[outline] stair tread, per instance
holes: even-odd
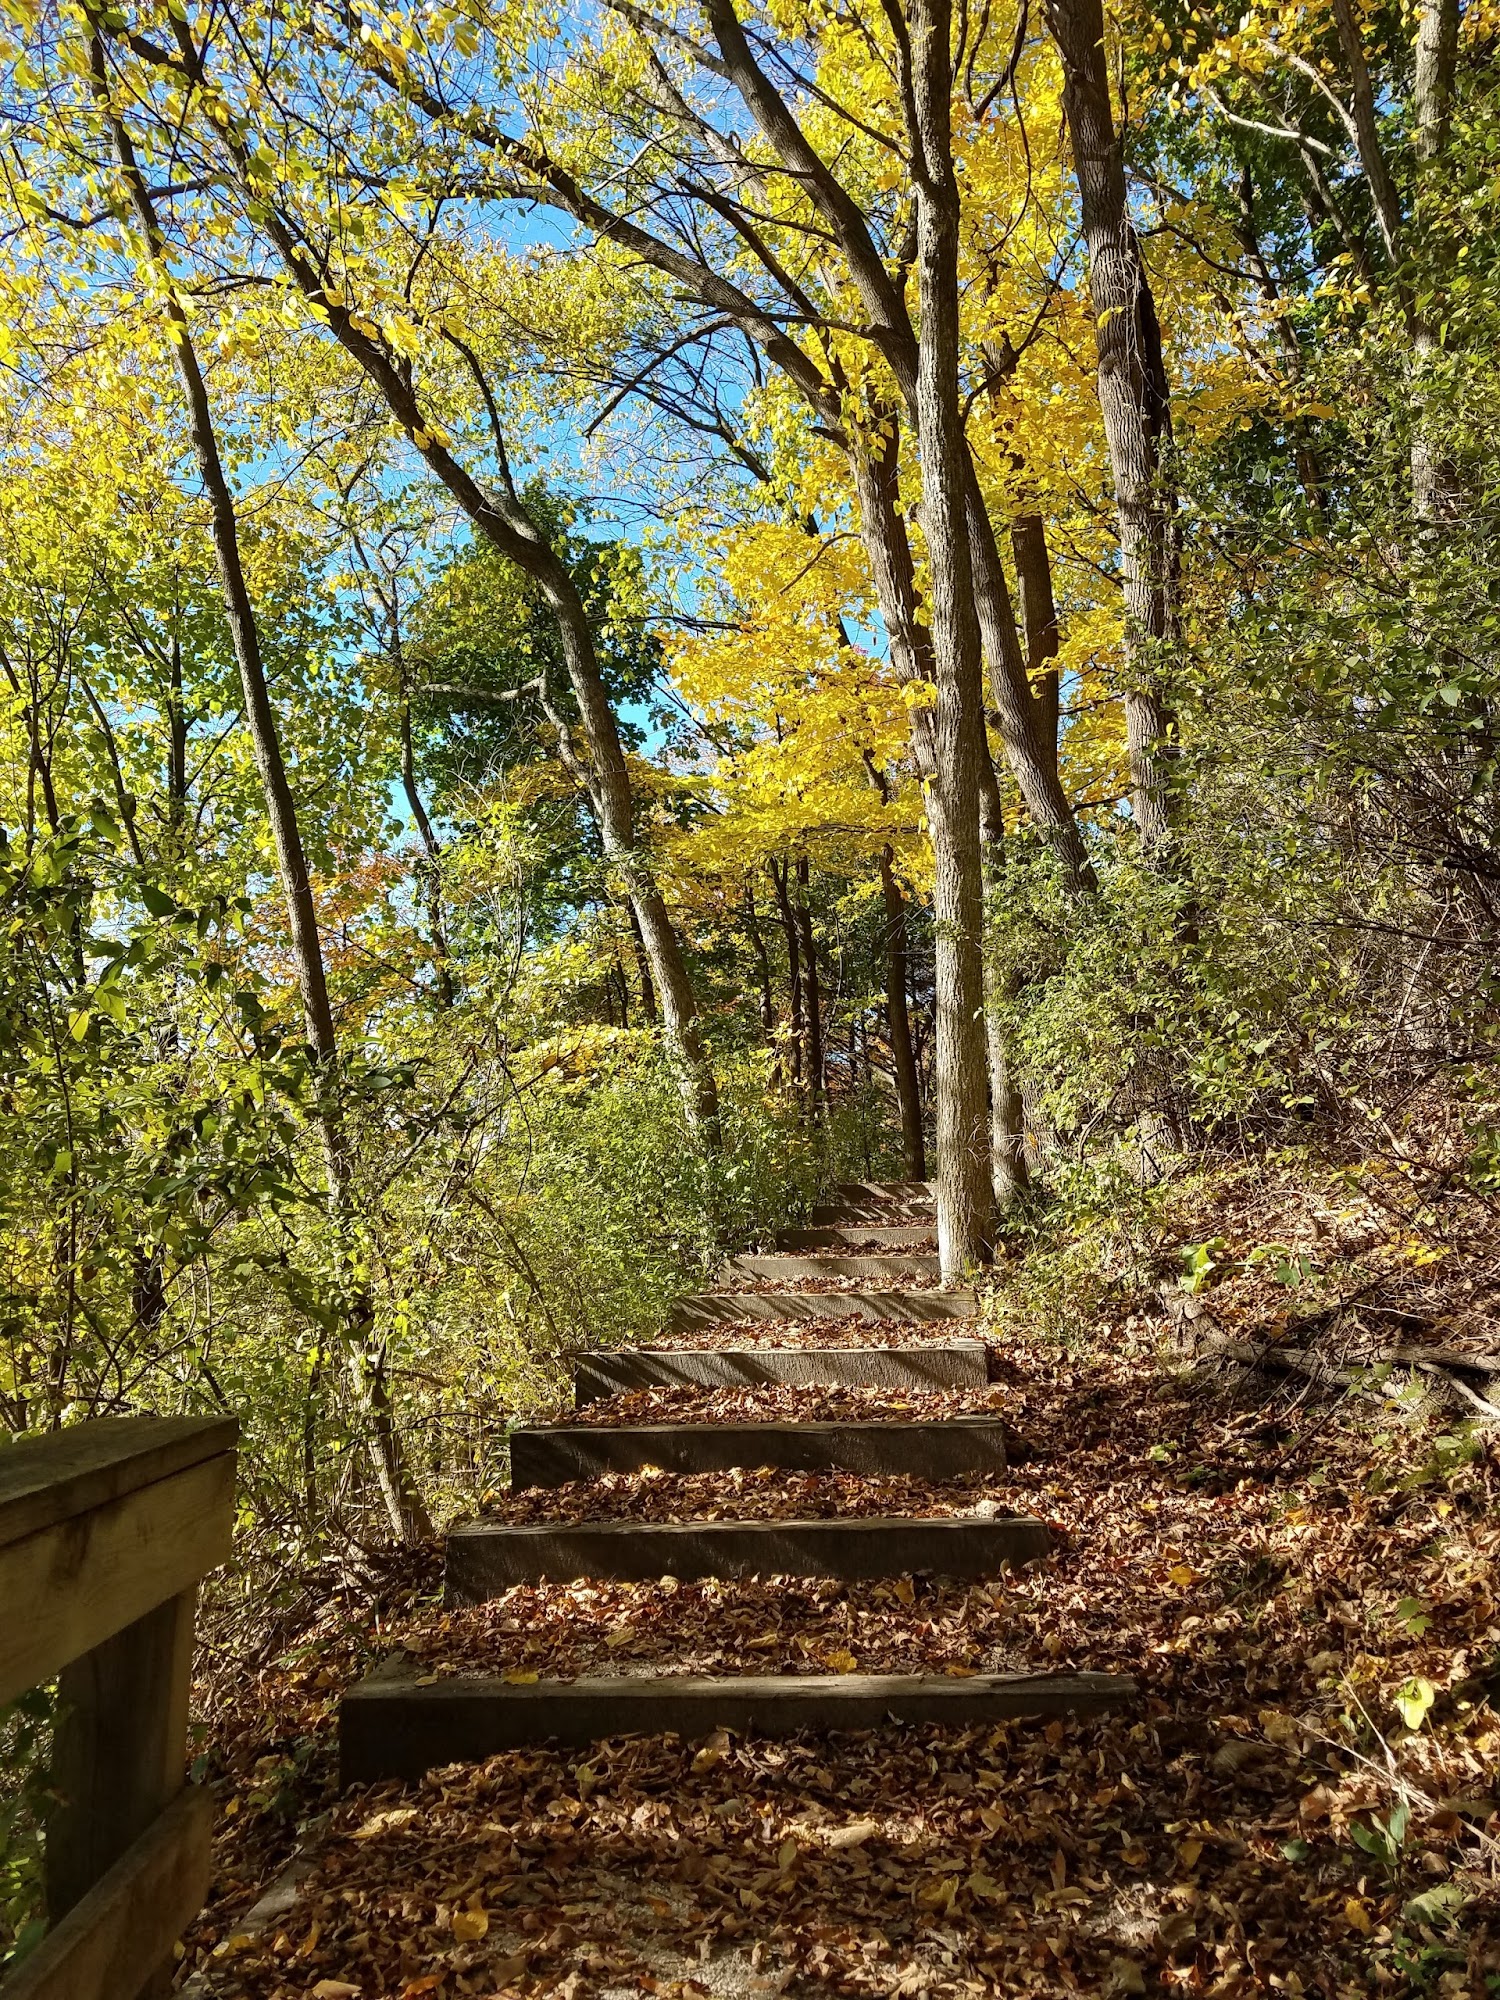
[[[765,1735],[816,1729],[867,1729],[889,1723],[938,1724],[1099,1712],[1136,1697],[1139,1685],[1129,1676],[1086,1670],[964,1675],[915,1674],[626,1675],[514,1684],[498,1677],[461,1675],[415,1680],[386,1667],[347,1693],[340,1709],[341,1780],[346,1784],[382,1778],[414,1778],[433,1766],[482,1758],[551,1739],[581,1743],[632,1733],[703,1737],[718,1728]]]

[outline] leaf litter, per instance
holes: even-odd
[[[921,1577],[844,1586],[819,1580],[528,1586],[465,1612],[438,1608],[432,1559],[395,1561],[378,1589],[331,1591],[317,1620],[226,1709],[214,1755],[224,1806],[214,1903],[187,1948],[207,1992],[234,2000],[288,2000],[308,1994],[622,1997],[632,1994],[1194,1994],[1490,2000],[1500,1989],[1500,1719],[1500,1461],[1493,1432],[1454,1421],[1396,1379],[1333,1399],[1307,1385],[1164,1358],[1156,1317],[1141,1312],[1103,1329],[1086,1363],[1047,1343],[1006,1339],[1003,1412],[1027,1448],[998,1483],[1007,1506],[1043,1515],[1060,1532],[1057,1554],[1025,1573],[976,1588]],[[542,1747],[338,1797],[329,1754],[339,1688],[398,1646],[427,1674],[1112,1669],[1140,1678],[1140,1704],[1106,1718],[965,1729],[897,1728],[785,1740],[622,1738],[578,1752]],[[292,1833],[322,1808],[306,1874],[287,1912],[253,1936],[235,1928]],[[1253,1267],[1225,1276],[1213,1314],[1280,1340],[1294,1320]],[[775,1391],[757,1404],[778,1414],[851,1406]],[[1459,1301],[1465,1328],[1492,1323],[1489,1286]],[[686,1417],[689,1397],[645,1407]]]

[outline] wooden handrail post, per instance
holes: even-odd
[[[0,2000],[157,2000],[171,1988],[173,1943],[204,1902],[210,1875],[211,1800],[206,1790],[186,1787],[187,1735],[195,1610],[199,1580],[231,1555],[237,1426],[232,1418],[106,1418],[0,1448],[0,1602],[18,1615],[0,1620],[0,1703],[57,1675],[59,1691],[43,1857],[49,1929],[32,1951],[0,1981]]]
[[[45,1827],[45,1879],[48,1916],[53,1924],[66,1914],[149,1827],[184,1785],[196,1586],[146,1613],[66,1667],[60,1675],[51,1777],[54,1802]],[[170,1963],[140,1990],[145,2000],[170,1987]]]

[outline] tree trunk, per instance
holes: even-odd
[[[988,1066],[990,1127],[990,1169],[996,1212],[1003,1215],[1017,1204],[1029,1186],[1022,1101],[1007,1054],[1004,1011],[1011,992],[990,949],[983,952],[984,1023]],[[1004,828],[998,784],[986,744],[981,770],[980,809],[981,868],[987,909],[997,911],[1003,886]]]
[[[417,786],[413,747],[410,702],[403,688],[401,703],[400,738],[400,774],[404,794],[421,840],[425,857],[417,872],[425,887],[434,964],[440,1004],[445,1009],[452,1006],[455,995],[442,898],[441,848]]]
[[[578,710],[589,761],[584,775],[608,864],[617,873],[635,910],[661,1013],[664,1034],[677,1066],[686,1114],[706,1144],[716,1148],[720,1137],[716,1085],[703,1048],[696,1004],[681,945],[636,834],[628,762],[600,672],[591,626],[575,580],[513,486],[497,428],[498,482],[482,485],[454,455],[416,390],[413,376],[374,325],[326,277],[296,233],[250,181],[242,147],[229,141],[243,184],[291,278],[360,368],[428,466],[478,533],[537,585],[557,626],[568,679]]]
[[[1060,723],[1060,682],[1056,662],[1061,642],[1044,521],[1039,514],[1020,516],[1012,523],[1011,540],[1022,612],[1026,652],[1026,671],[1035,698],[1038,730],[1056,758]]]
[[[798,893],[794,910],[804,969],[802,988],[804,1011],[804,1035],[807,1058],[807,1073],[814,1120],[821,1116],[827,1088],[820,978],[810,907],[808,902],[809,864],[807,857],[802,855],[797,862]]]
[[[286,905],[308,1039],[320,1074],[320,1122],[332,1207],[347,1213],[353,1197],[351,1157],[343,1125],[330,1094],[335,1085],[338,1054],[310,876],[263,666],[258,626],[242,569],[234,500],[218,449],[209,401],[184,310],[164,275],[161,282],[177,371],[184,394],[195,455],[210,508],[211,526],[227,619],[241,680],[242,694]],[[374,1466],[391,1526],[398,1538],[408,1542],[429,1538],[433,1525],[409,1475],[387,1395],[383,1346],[373,1338],[368,1297],[356,1305],[352,1361],[356,1394],[370,1428]],[[118,161],[153,264],[162,272],[161,238],[147,185],[125,128],[110,105],[102,39],[96,29],[89,41],[94,87],[111,127]]]
[[[1128,207],[1122,148],[1115,130],[1105,52],[1102,0],[1048,0],[1048,17],[1062,60],[1064,110],[1072,145],[1089,261],[1090,294],[1096,329],[1098,394],[1115,489],[1124,594],[1125,717],[1134,817],[1147,855],[1164,850],[1172,833],[1171,763],[1175,755],[1175,723],[1160,688],[1166,653],[1176,637],[1175,497],[1162,457],[1170,441],[1170,404],[1155,303]]]
[[[744,888],[744,906],[746,930],[756,959],[760,995],[759,1004],[760,1019],[767,1047],[775,1049],[775,1011],[769,955],[757,913],[753,884],[748,878]]]
[[[1434,207],[1446,198],[1440,168],[1448,146],[1459,27],[1459,0],[1423,0],[1419,12],[1414,85],[1417,167],[1415,212],[1420,241]],[[1431,528],[1458,518],[1463,496],[1452,464],[1435,439],[1427,408],[1432,399],[1433,379],[1443,344],[1437,323],[1442,317],[1436,300],[1423,304],[1418,300],[1413,333],[1416,419],[1410,452],[1414,510],[1419,522]],[[1420,292],[1431,289],[1437,273],[1428,268]]]
[[[625,906],[631,933],[641,991],[641,1010],[643,1019],[648,1026],[655,1026],[658,1019],[655,991],[648,958],[635,904],[627,898]]]
[[[768,859],[788,959],[789,1001],[790,1081],[800,1096],[804,1075],[804,1034],[803,989],[798,929],[788,892],[786,863],[779,870],[773,857]]]
[[[939,1249],[943,1277],[953,1279],[989,1256],[993,1210],[985,1082],[987,1058],[983,1020],[982,903],[978,801],[984,744],[980,641],[967,515],[969,468],[959,391],[959,196],[951,149],[950,0],[914,0],[911,9],[911,138],[917,201],[917,271],[921,321],[916,402],[925,532],[932,580],[932,635],[937,694],[932,735],[937,769],[928,804],[935,865],[936,992],[938,1047],[934,1095]]]
[[[186,821],[188,783],[187,770],[187,749],[188,735],[180,638],[175,633],[171,641],[168,669],[167,721],[168,727],[167,822],[174,861],[179,860],[182,837]]]
[[[880,855],[880,875],[885,914],[886,1008],[907,1178],[920,1182],[928,1177],[919,1080],[913,1049],[907,985],[906,903],[893,869],[893,850],[888,844]]]

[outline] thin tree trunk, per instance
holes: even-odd
[[[918,1182],[928,1178],[920,1087],[913,1047],[907,984],[906,903],[893,869],[893,850],[888,844],[880,855],[880,875],[885,914],[886,1009],[907,1177]]]
[[[169,652],[167,713],[168,731],[167,823],[175,860],[180,858],[178,851],[186,819],[188,782],[187,775],[187,750],[188,736],[180,637],[174,634]]]
[[[1024,1147],[1022,1105],[1007,1055],[1004,1014],[1009,992],[992,951],[986,946],[983,953],[984,1021],[989,1085],[990,1169],[996,1212],[1003,1215],[1017,1204],[1030,1183]],[[980,774],[980,845],[982,878],[987,908],[997,912],[1003,887],[1004,825],[998,784],[986,743]]]
[[[1175,722],[1160,688],[1167,651],[1176,637],[1174,514],[1176,503],[1162,455],[1170,440],[1170,405],[1154,298],[1128,208],[1122,148],[1115,130],[1105,52],[1102,0],[1048,0],[1048,17],[1062,60],[1064,110],[1072,145],[1089,261],[1090,294],[1096,329],[1098,394],[1115,489],[1125,606],[1125,714],[1134,817],[1147,854],[1164,850],[1172,833],[1171,765],[1175,755]]]
[[[600,671],[592,628],[573,576],[513,486],[489,387],[464,342],[457,342],[491,411],[498,479],[483,485],[457,459],[419,396],[412,373],[369,319],[330,281],[282,214],[267,204],[251,179],[243,145],[231,135],[227,141],[242,183],[290,277],[359,367],[431,470],[478,533],[537,585],[555,623],[588,754],[584,775],[609,865],[616,871],[634,907],[654,981],[665,1037],[677,1063],[685,1110],[706,1144],[717,1147],[720,1138],[716,1084],[703,1047],[696,1004],[681,945],[636,834],[628,762]]]
[[[625,906],[630,927],[641,990],[641,1009],[643,1019],[648,1026],[655,1026],[658,1018],[655,992],[648,958],[638,916],[634,903],[627,899]]]
[[[1433,210],[1446,197],[1441,170],[1449,139],[1459,27],[1459,0],[1423,0],[1419,12],[1413,99],[1416,118],[1417,185],[1415,211],[1418,228],[1424,232]],[[1435,440],[1427,409],[1432,399],[1434,374],[1443,344],[1439,329],[1440,313],[1419,301],[1415,314],[1414,336],[1416,421],[1413,432],[1411,460],[1414,512],[1423,525],[1435,526],[1455,519],[1461,511],[1462,493],[1451,461]],[[1432,285],[1435,273],[1426,270],[1424,291]]]
[[[416,781],[409,697],[402,691],[400,726],[400,774],[404,795],[421,839],[425,858],[419,872],[424,880],[439,1002],[445,1009],[452,1006],[455,995],[442,899],[441,849]]]
[[[265,675],[258,626],[242,569],[235,504],[217,445],[209,401],[185,314],[166,276],[159,227],[128,133],[111,106],[102,38],[96,28],[89,40],[94,87],[113,134],[117,159],[145,240],[146,252],[161,275],[176,367],[184,394],[195,455],[210,507],[211,525],[227,619],[241,679],[242,694],[286,905],[308,1039],[322,1077],[320,1122],[331,1197],[335,1210],[348,1210],[352,1197],[352,1165],[346,1135],[329,1093],[335,1084],[338,1053],[310,876]],[[404,1541],[427,1539],[433,1530],[426,1508],[410,1477],[389,1404],[383,1345],[372,1338],[368,1299],[356,1313],[359,1324],[353,1346],[355,1387],[371,1430],[375,1469],[393,1532]]]
[[[820,977],[808,895],[810,869],[807,857],[802,855],[797,862],[798,895],[793,906],[804,968],[802,984],[807,1073],[814,1119],[821,1117],[827,1087]]]
[[[787,883],[787,863],[778,870],[775,858],[767,858],[788,958],[789,1002],[790,1079],[795,1090],[801,1094],[804,1074],[804,1003],[798,928],[792,908]]]
[[[932,734],[938,774],[927,804],[934,854],[938,1057],[934,1094],[939,1250],[943,1277],[953,1279],[989,1255],[993,1207],[985,1084],[987,1057],[983,1020],[982,899],[978,802],[984,742],[980,639],[967,512],[968,458],[959,393],[959,197],[951,146],[950,0],[914,0],[911,9],[911,136],[917,203],[917,271],[921,321],[916,392],[924,524],[932,581],[932,633],[937,692]]]
[[[744,886],[744,910],[746,931],[756,959],[759,988],[759,1011],[761,1024],[767,1047],[775,1049],[775,1012],[770,961],[756,906],[753,883],[747,879]]]
[[[1056,662],[1061,642],[1044,520],[1038,513],[1019,517],[1012,523],[1011,538],[1025,636],[1027,676],[1035,698],[1038,727],[1056,759],[1060,722],[1060,681]]]

